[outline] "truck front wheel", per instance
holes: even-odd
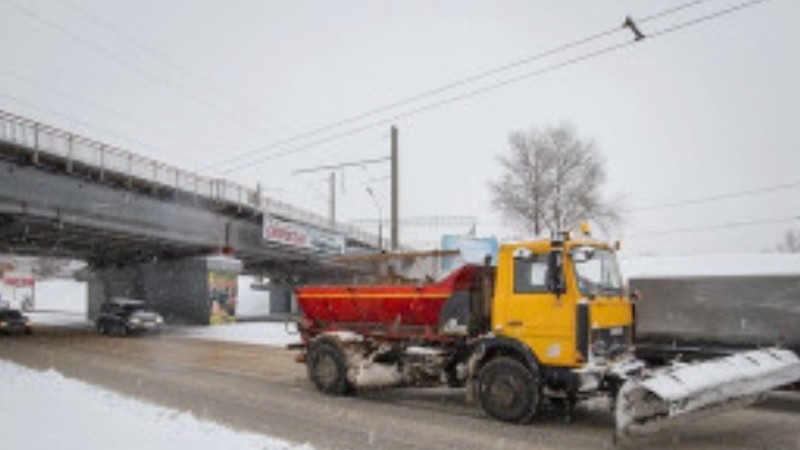
[[[483,410],[492,417],[505,422],[522,423],[529,423],[536,414],[541,396],[538,383],[532,372],[527,367],[517,360],[507,357],[496,357],[481,368],[478,375],[477,396]]]
[[[307,366],[309,378],[321,392],[333,395],[345,395],[352,392],[352,388],[346,377],[347,371],[346,358],[343,352],[335,345],[324,341],[310,343],[308,350],[307,359]]]

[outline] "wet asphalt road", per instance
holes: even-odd
[[[347,398],[335,398],[319,394],[306,379],[304,366],[294,363],[294,353],[285,350],[253,345],[192,340],[166,334],[129,338],[111,338],[97,335],[89,330],[50,327],[40,329],[32,336],[0,337],[0,358],[38,369],[52,368],[67,376],[164,406],[191,411],[197,416],[213,420],[238,429],[258,432],[323,449],[584,449],[612,448],[613,420],[601,400],[580,406],[572,423],[566,423],[556,414],[549,414],[524,427],[489,420],[477,407],[464,404],[463,391],[450,389],[403,389],[380,391]],[[779,393],[759,406],[704,419],[687,426],[624,444],[623,448],[681,449],[800,449],[800,393]],[[87,424],[85,433],[92,434],[91,426]]]

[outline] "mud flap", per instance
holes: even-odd
[[[620,389],[615,403],[616,434],[619,438],[649,434],[668,427],[720,412],[747,406],[760,399],[768,391],[800,380],[800,358],[793,352],[785,349],[771,348],[738,353],[730,356],[697,363],[676,365],[652,371],[648,374],[629,379]]]

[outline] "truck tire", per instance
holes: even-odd
[[[516,423],[529,423],[537,413],[541,396],[538,382],[531,370],[516,359],[502,356],[491,360],[481,368],[478,375],[477,396],[482,409],[490,416],[501,421]]]
[[[334,344],[323,341],[319,341],[310,343],[308,350],[307,359],[308,375],[310,379],[321,392],[332,395],[346,395],[352,393],[353,389],[346,377],[347,371],[346,357],[339,347]]]

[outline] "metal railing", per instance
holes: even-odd
[[[378,237],[357,227],[344,224],[331,225],[328,218],[296,207],[282,201],[264,196],[259,190],[223,179],[201,175],[90,139],[13,114],[0,111],[0,140],[31,150],[32,160],[38,161],[41,153],[63,158],[66,162],[66,170],[70,172],[76,163],[96,169],[101,181],[108,173],[158,185],[193,194],[209,200],[226,202],[239,206],[249,207],[276,216],[342,234],[348,238],[368,244],[376,244]]]

